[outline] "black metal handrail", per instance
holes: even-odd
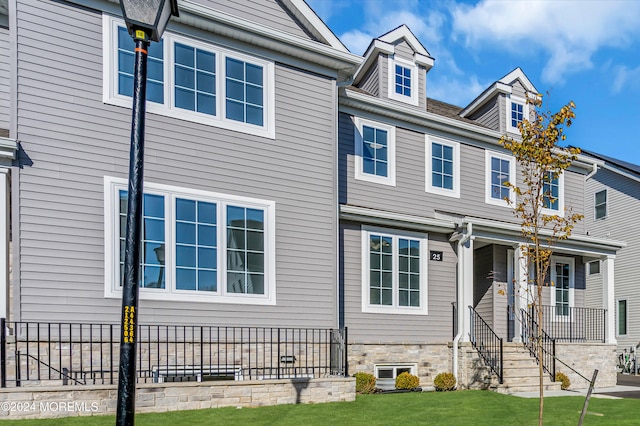
[[[497,376],[501,385],[503,382],[503,339],[499,337],[477,312],[472,306],[469,306],[471,316],[470,339],[473,346],[478,352],[481,357],[485,362]]]
[[[555,382],[556,364],[556,341],[547,334],[544,330],[539,328],[538,324],[533,315],[533,307],[532,312],[528,312],[524,309],[520,309],[521,315],[522,332],[521,334],[523,343],[538,363],[542,362],[543,370],[549,374]],[[537,342],[540,337],[542,340],[542,357],[539,356]]]
[[[606,335],[606,318],[607,310],[599,308],[567,307],[568,306],[542,306],[543,314],[543,328],[554,340],[565,342],[599,342],[604,343]]]
[[[173,381],[230,380],[250,380],[344,376],[348,375],[347,358],[347,329],[334,329],[160,325],[139,325],[137,336],[137,383],[151,383]],[[0,387],[17,386],[55,381],[64,384],[114,384],[118,381],[119,325],[111,324],[25,322],[10,322],[0,319],[0,326],[11,333],[0,333]]]

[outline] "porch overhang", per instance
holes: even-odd
[[[340,205],[339,210],[340,220],[349,220],[368,224],[403,228],[417,231],[428,232],[451,233],[455,230],[457,225],[453,222],[446,220],[412,215],[380,210],[357,206],[349,205]]]
[[[614,257],[619,250],[626,247],[626,243],[608,239],[596,238],[585,235],[575,235],[575,234],[564,240],[559,240],[554,243],[552,248],[554,252],[559,253],[578,255],[597,258]],[[463,223],[472,224],[473,233],[472,237],[479,241],[485,241],[491,243],[495,243],[517,247],[521,244],[526,243],[522,236],[522,231],[520,225],[512,223],[493,221],[484,219],[465,217]],[[539,232],[544,237],[551,237],[552,233],[549,229],[544,229]]]

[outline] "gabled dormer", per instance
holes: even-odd
[[[520,134],[517,125],[525,118],[530,117],[530,106],[526,99],[536,97],[538,92],[522,70],[518,67],[494,83],[459,113],[461,117],[470,119],[502,133]]]
[[[426,74],[434,64],[434,60],[426,49],[405,24],[373,40],[364,55],[364,60],[354,77],[353,85],[375,96],[411,105],[422,110],[426,110]]]

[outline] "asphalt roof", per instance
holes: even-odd
[[[587,155],[592,157],[606,162],[619,168],[635,174],[640,176],[640,166],[635,164],[631,163],[591,151],[583,149],[581,149],[581,152]]]

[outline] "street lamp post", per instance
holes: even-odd
[[[159,41],[171,16],[178,16],[177,0],[119,0],[129,33],[135,41],[135,63],[128,189],[128,206],[126,222],[124,272],[122,300],[118,393],[116,425],[134,425],[136,372],[136,349],[138,317],[138,290],[140,274],[140,262],[142,219],[144,142],[147,63],[147,51],[150,41]]]

